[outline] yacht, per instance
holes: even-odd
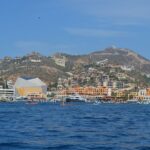
[[[66,97],[65,101],[68,102],[86,102],[87,100],[78,94],[74,94],[72,95],[68,95],[70,96]]]
[[[127,103],[138,103],[138,100],[136,99],[131,99],[127,100]]]
[[[141,104],[150,104],[150,96],[144,96],[142,100],[138,102]]]

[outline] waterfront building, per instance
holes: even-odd
[[[13,81],[12,80],[8,80],[7,83],[8,89],[13,89]]]
[[[150,96],[150,88],[147,88],[146,91],[146,95],[149,96]]]
[[[140,91],[139,89],[138,96],[141,97],[146,96],[147,91],[145,90],[147,89],[141,89]]]
[[[130,94],[128,94],[129,99],[130,97],[134,98],[138,96],[138,92],[130,92]]]
[[[14,89],[6,89],[0,88],[0,100],[13,100],[14,98]]]
[[[47,85],[38,78],[31,78],[21,77],[19,78],[18,78],[14,86],[15,90],[15,96],[18,97],[25,97],[31,99],[29,98],[41,99],[46,98],[47,94]]]
[[[145,89],[147,88],[143,89],[140,89],[138,93],[138,96],[136,97],[135,98],[141,101],[149,101],[150,103],[150,88]]]
[[[125,91],[118,91],[117,90],[116,95],[117,98],[121,98],[125,97]]]
[[[104,96],[110,96],[111,94],[111,89],[106,88],[108,87],[100,86],[96,87],[90,86],[83,87],[77,86],[75,87],[73,87],[65,89],[59,91],[58,94],[63,95],[69,95],[75,93],[77,93],[81,95],[88,95],[95,96],[97,95],[102,96],[106,95]]]

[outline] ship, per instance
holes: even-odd
[[[75,93],[75,94],[70,95],[65,98],[65,101],[68,102],[86,102],[88,100],[84,98],[78,94]]]

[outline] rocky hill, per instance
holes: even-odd
[[[101,60],[108,59],[108,61],[110,64],[114,64],[130,66],[134,66],[136,70],[138,70],[145,73],[150,73],[150,60],[147,59],[143,57],[131,50],[127,49],[119,48],[115,48],[111,47],[109,48],[104,49],[106,50],[90,53],[92,54],[89,54],[90,57],[92,62],[98,61]]]
[[[107,59],[109,64],[120,65],[130,66],[134,66],[136,70],[137,70],[144,73],[150,74],[150,60],[147,59],[131,50],[127,49],[119,48],[109,47],[111,48],[107,48],[102,51],[97,51],[86,55],[74,56],[69,55],[65,54],[61,54],[67,57],[68,62],[69,62],[73,64],[89,64],[94,63],[105,60]]]
[[[78,66],[82,67],[83,66],[92,64],[106,60],[108,64],[114,65],[133,66],[135,70],[144,74],[150,74],[150,60],[147,59],[139,55],[131,50],[127,49],[110,47],[102,51],[98,51],[85,55],[78,55],[60,54],[54,55],[54,57],[42,56],[41,54],[34,52],[25,56],[21,57],[14,58],[6,57],[0,61],[0,73],[1,77],[7,79],[12,79],[14,82],[18,76],[27,76],[38,77],[48,83],[53,82],[54,82],[60,77],[67,77],[68,73],[66,72],[70,72],[75,68],[73,67]],[[65,61],[65,65],[63,66],[64,61]]]

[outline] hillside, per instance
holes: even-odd
[[[65,66],[58,65],[55,60],[59,61],[63,59],[60,59],[62,58],[42,56],[41,54],[34,52],[31,54],[21,57],[14,58],[6,57],[0,61],[0,74],[2,78],[6,79],[10,79],[14,81],[15,81],[18,76],[27,76],[38,77],[45,81],[46,83],[55,82],[61,77],[61,78],[65,78],[68,76],[67,72],[73,72],[74,67],[80,66],[81,71],[83,66],[89,65],[106,60],[108,65],[118,65],[134,67],[135,70],[143,74],[150,74],[150,60],[147,59],[143,57],[131,50],[127,49],[110,47],[105,49],[106,50],[93,52],[92,53],[84,55],[79,55],[59,54],[60,56],[61,57],[65,58]]]
[[[150,73],[150,60],[147,59],[132,51],[128,49],[116,48],[106,48],[105,50],[97,52],[92,52],[94,53],[89,54],[92,62],[98,61],[106,59],[108,59],[108,61],[110,64],[123,65],[130,66],[134,66],[136,70],[138,70],[145,73]]]
[[[108,63],[111,64],[117,65],[134,66],[136,70],[149,74],[150,74],[150,60],[147,59],[131,50],[127,49],[120,48],[116,48],[110,47],[111,48],[107,48],[102,51],[98,51],[90,53],[90,54],[79,56],[74,56],[63,54],[64,55],[67,57],[68,61],[69,61],[75,64],[89,64],[94,63],[98,61],[102,61],[106,59],[108,59]]]

